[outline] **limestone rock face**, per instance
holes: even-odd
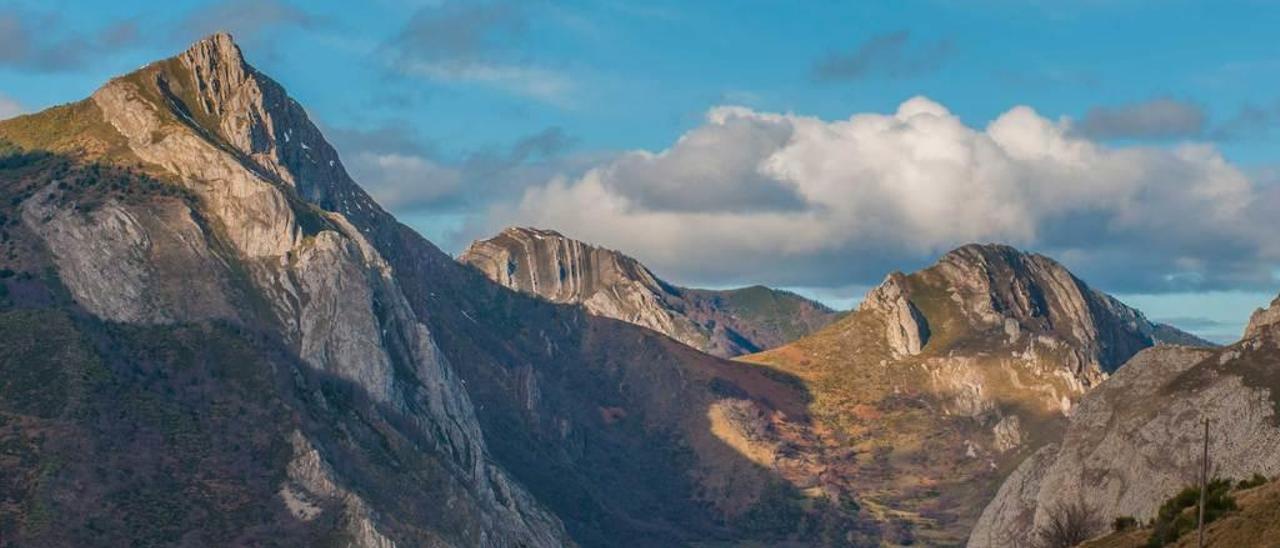
[[[986,507],[969,540],[969,546],[1005,546],[1030,544],[1036,529],[1046,523],[1052,508],[1083,499],[1104,517],[1133,516],[1141,522],[1153,517],[1164,500],[1198,480],[1203,419],[1211,423],[1210,452],[1215,476],[1241,479],[1257,473],[1272,476],[1280,471],[1280,433],[1276,413],[1280,381],[1274,365],[1280,361],[1280,333],[1273,326],[1254,325],[1251,336],[1231,346],[1216,349],[1161,346],[1142,351],[1078,403],[1061,442],[1044,447],[1017,468]]]
[[[886,340],[895,354],[901,356],[919,354],[929,337],[927,321],[915,306],[907,299],[905,281],[905,276],[899,272],[894,272],[882,284],[868,294],[860,306],[861,309],[878,311],[884,315],[886,322]]]
[[[617,319],[645,327],[714,355],[730,357],[778,345],[822,327],[834,317],[834,312],[819,304],[789,293],[756,286],[737,290],[717,291],[680,288],[662,281],[635,259],[616,251],[583,243],[551,230],[512,227],[489,239],[475,242],[459,256],[459,260],[474,267],[499,284],[558,303],[579,304],[593,314]]]
[[[1101,292],[1090,288],[1057,262],[1038,254],[1023,253],[1007,245],[968,245],[960,248],[944,256],[935,268],[937,273],[948,281],[969,320],[979,326],[1002,327],[1013,332],[1044,334],[1065,342],[1079,353],[1080,366],[1075,374],[1091,383],[1100,380],[1100,373],[1109,373],[1138,351],[1154,344],[1169,343],[1204,345],[1208,343],[1166,326],[1150,322],[1138,311]]]

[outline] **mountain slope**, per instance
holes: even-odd
[[[858,310],[819,332],[782,347],[739,359],[768,366],[801,377],[813,393],[815,421],[830,431],[827,441],[832,453],[845,456],[829,466],[890,529],[896,542],[922,541],[928,544],[954,544],[964,539],[979,510],[1001,480],[1024,455],[1055,437],[1074,401],[1136,351],[1160,342],[1170,328],[1149,323],[1140,313],[1092,289],[1051,259],[998,245],[969,245],[946,254],[934,266],[910,275],[894,273],[868,295]],[[1180,340],[1191,337],[1175,330]]]
[[[5,471],[31,480],[5,535],[23,542],[84,544],[108,531],[122,540],[181,534],[216,544],[236,541],[238,534],[283,533],[285,538],[344,537],[357,544],[561,545],[567,538],[561,525],[489,459],[471,401],[424,324],[416,318],[384,260],[341,212],[323,210],[302,198],[330,193],[342,171],[332,150],[279,85],[247,66],[228,35],[214,35],[179,55],[109,82],[88,100],[0,123],[5,148],[6,260],[16,275],[6,282],[6,320],[17,323],[16,336],[38,339],[48,335],[47,319],[80,350],[74,363],[40,361],[39,352],[5,359],[5,367],[87,378],[77,393],[43,415],[22,413],[22,398],[12,398],[10,439],[30,440],[31,456]],[[165,502],[182,492],[209,503],[185,513]],[[99,481],[102,463],[120,462],[121,479]],[[62,467],[80,471],[76,481],[49,481],[49,473]],[[115,398],[128,398],[115,419],[101,416]],[[348,203],[371,205],[362,192],[347,197]],[[31,435],[44,427],[57,434],[48,439]],[[255,433],[255,416],[272,413]],[[445,502],[432,510],[418,503],[432,500]],[[223,521],[202,521],[232,509]],[[253,444],[234,442],[247,434]]]
[[[618,319],[646,327],[713,355],[731,357],[779,345],[816,330],[830,322],[837,315],[825,306],[791,293],[757,286],[725,291],[680,288],[662,281],[636,260],[621,253],[574,240],[550,230],[511,227],[489,239],[474,242],[458,259],[475,267],[497,283],[559,303],[580,304],[593,314]]]
[[[1210,452],[1215,477],[1244,478],[1259,472],[1270,477],[1280,472],[1280,373],[1280,337],[1274,305],[1255,314],[1243,340],[1221,349],[1158,347],[1140,353],[1079,404],[1061,441],[1044,447],[1020,465],[987,506],[970,539],[970,546],[1001,546],[1028,540],[1052,509],[1067,501],[1084,500],[1105,518],[1130,515],[1144,521],[1154,516],[1161,502],[1197,480],[1200,461],[1203,419],[1211,421]]]
[[[856,494],[832,486],[814,491],[818,456],[795,449],[813,446],[807,392],[789,375],[714,358],[645,329],[505,289],[457,262],[383,211],[347,175],[337,154],[282,87],[247,64],[228,35],[214,35],[179,55],[113,80],[84,101],[0,123],[0,321],[5,349],[0,358],[0,537],[24,544],[76,545],[106,543],[441,545],[467,546],[655,545],[719,542],[875,543],[879,533],[852,504]]]

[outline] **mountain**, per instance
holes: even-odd
[[[684,289],[665,282],[636,260],[621,253],[565,237],[556,231],[512,226],[490,239],[475,241],[458,259],[475,267],[497,283],[556,302],[582,305],[591,313],[647,327],[716,356],[731,357],[778,346],[823,327],[836,317],[836,313],[823,305],[785,291],[756,286],[731,290]]]
[[[21,545],[228,544],[434,546],[678,545],[713,542],[875,544],[881,533],[856,503],[856,493],[820,483],[820,456],[803,450],[815,446],[807,389],[789,374],[712,357],[644,328],[509,290],[453,259],[381,209],[346,173],[338,154],[282,86],[249,65],[230,36],[217,33],[178,55],[109,81],[88,99],[0,122],[0,394],[0,539]]]
[[[1270,307],[1255,313],[1242,340],[1222,348],[1153,347],[1137,355],[1079,403],[1061,440],[1043,447],[1018,466],[985,509],[969,541],[970,546],[1004,546],[1028,541],[1056,507],[1082,499],[1106,520],[1130,515],[1142,522],[1154,517],[1162,502],[1199,478],[1204,419],[1210,422],[1209,452],[1214,477],[1242,479],[1257,473],[1272,477],[1280,472],[1280,328],[1277,302]]]
[[[824,329],[780,348],[740,358],[744,362],[764,365],[801,378],[812,394],[811,414],[825,435],[828,473],[840,480],[885,527],[889,540],[896,543],[960,544],[1001,480],[1023,457],[1056,437],[1076,401],[1140,349],[1169,342],[1197,341],[1188,334],[1146,320],[1141,313],[1088,286],[1051,259],[1000,245],[967,245],[944,255],[935,265],[912,274],[893,273],[868,294],[857,310]]]

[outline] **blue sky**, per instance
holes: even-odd
[[[1280,51],[1273,34],[1280,25],[1280,2],[1005,1],[821,2],[741,1],[705,2],[449,2],[373,0],[356,9],[346,2],[178,1],[159,8],[152,2],[18,2],[0,5],[0,114],[35,110],[86,96],[106,78],[174,53],[206,32],[230,30],[251,63],[284,84],[332,138],[351,171],[388,207],[451,252],[507,221],[552,224],[563,217],[536,215],[537,200],[586,195],[594,168],[616,166],[629,152],[675,149],[682,136],[703,135],[718,144],[689,155],[736,153],[709,113],[722,104],[746,107],[753,129],[769,123],[764,113],[835,122],[863,113],[893,115],[911,97],[926,96],[962,125],[980,132],[1018,105],[1030,106],[1045,121],[1071,120],[1069,135],[1112,150],[1174,151],[1190,143],[1210,150],[1248,181],[1252,212],[1274,204],[1280,126]],[[1251,236],[1220,223],[1197,229],[1208,236],[1185,249],[1158,245],[1160,224],[1097,235],[1129,243],[1097,249],[1063,234],[1088,232],[1101,214],[1110,227],[1135,215],[1087,201],[1066,213],[1036,203],[1028,206],[1032,231],[1012,220],[1007,231],[964,231],[954,238],[1004,240],[1052,254],[1104,289],[1118,292],[1157,318],[1169,318],[1221,340],[1237,333],[1251,308],[1268,302],[1278,288],[1272,247],[1238,244]],[[908,270],[924,265],[954,242],[922,226],[893,253],[858,244],[827,246],[778,237],[773,248],[705,241],[729,251],[714,258],[744,269],[713,268],[671,255],[660,238],[649,248],[624,235],[643,223],[596,230],[604,213],[552,227],[632,252],[678,283],[726,285],[757,281],[794,287],[837,303],[849,303],[889,268]],[[626,200],[623,211],[669,207],[632,181],[601,176],[599,184]],[[740,207],[651,216],[673,223],[745,212],[773,215],[781,208],[744,199]],[[667,166],[673,180],[712,168],[686,163]],[[1130,197],[1161,190],[1152,173]],[[764,259],[794,256],[795,268],[777,268]],[[749,196],[761,187],[725,186],[734,195]],[[1186,214],[1186,208],[1171,207],[1138,215]],[[559,178],[571,192],[557,194],[547,181]],[[808,130],[789,120],[779,136]],[[817,183],[797,186],[811,204]],[[1216,157],[1187,163],[1188,171],[1219,161]],[[689,222],[687,231],[712,234],[712,228]],[[1201,179],[1186,180],[1187,197],[1195,194]],[[877,235],[879,228],[848,222],[848,226]],[[1148,278],[1114,273],[1149,268]],[[885,223],[915,222],[915,211]],[[804,211],[822,217],[831,203]],[[954,212],[955,216],[991,214],[984,210]]]

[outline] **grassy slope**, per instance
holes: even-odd
[[[913,302],[927,319],[932,334],[921,355],[895,360],[883,339],[884,324],[876,313],[852,312],[821,331],[780,348],[745,357],[740,360],[769,366],[801,378],[813,394],[812,415],[831,432],[827,442],[853,457],[839,464],[867,507],[898,534],[897,540],[946,545],[962,542],[987,499],[1021,458],[1061,428],[1061,415],[1010,382],[1013,376],[1025,384],[1063,381],[1028,377],[1024,371],[1013,371],[990,352],[1001,347],[1003,334],[974,332],[942,283],[927,272],[908,277]],[[968,356],[983,376],[989,396],[997,400],[1004,413],[1020,415],[1024,434],[1031,434],[1022,451],[1000,455],[993,461],[964,458],[966,442],[988,436],[991,426],[943,413],[938,396],[930,391],[931,377],[921,364],[947,356]]]
[[[1258,487],[1234,492],[1233,496],[1239,509],[1231,512],[1208,525],[1205,530],[1206,545],[1214,547],[1271,547],[1280,546],[1280,482],[1273,481]],[[1080,545],[1083,548],[1140,548],[1145,546],[1152,533],[1148,526],[1128,531],[1113,533]],[[1177,542],[1168,546],[1183,548],[1197,547],[1198,534],[1194,531],[1180,537]],[[1194,508],[1186,511],[1194,513]]]

